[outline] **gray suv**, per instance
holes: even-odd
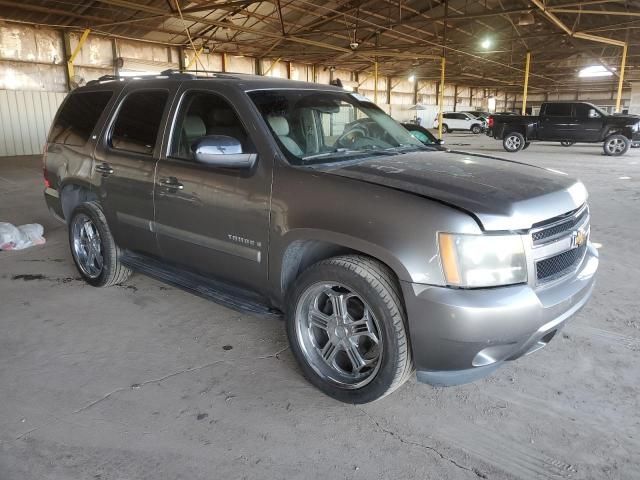
[[[330,86],[237,74],[212,74],[205,78],[182,72],[163,72],[161,76],[126,80],[106,76],[70,93],[61,107],[50,131],[44,165],[46,203],[53,214],[67,223],[71,253],[81,275],[91,286],[109,286],[125,281],[135,269],[229,305],[254,312],[283,311],[291,349],[306,377],[323,392],[344,402],[371,402],[395,390],[416,370],[418,380],[436,385],[456,385],[485,376],[504,363],[543,348],[591,296],[599,255],[589,242],[589,211],[584,184],[561,173],[516,162],[425,146],[365,97]]]

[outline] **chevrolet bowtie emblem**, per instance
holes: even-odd
[[[573,248],[576,248],[581,246],[585,244],[587,240],[587,233],[582,229],[580,229],[573,232],[572,235],[571,243]]]

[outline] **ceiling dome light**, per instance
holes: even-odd
[[[481,47],[485,49],[489,49],[491,47],[492,43],[490,39],[488,37],[481,42]]]
[[[414,74],[411,74],[408,78],[409,82],[414,82],[416,78]]]
[[[528,11],[530,12],[525,12],[520,15],[518,21],[518,25],[520,26],[524,26],[531,25],[535,24],[535,18],[532,12]]]
[[[586,67],[579,71],[578,76],[583,78],[594,77],[612,76],[613,74],[612,72],[601,65],[596,65],[592,66]],[[615,68],[610,69],[615,71]]]

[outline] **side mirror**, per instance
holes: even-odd
[[[441,145],[443,145],[445,142],[445,140],[443,139],[436,139],[436,144]]]
[[[600,114],[593,108],[589,110],[588,117],[591,118],[599,118],[600,116]]]
[[[235,138],[224,135],[208,135],[198,139],[190,146],[196,160],[201,163],[221,168],[240,169],[251,169],[255,163],[256,159],[256,154],[250,153],[243,153],[240,141]]]

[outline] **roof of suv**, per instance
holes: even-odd
[[[347,90],[331,85],[285,79],[263,76],[239,73],[223,72],[204,72],[208,75],[204,77],[203,72],[183,72],[171,70],[162,72],[158,75],[147,75],[136,77],[125,77],[110,75],[106,75],[96,80],[93,80],[87,83],[87,87],[99,85],[103,85],[115,82],[130,82],[134,81],[138,82],[153,83],[164,81],[187,81],[232,83],[236,85],[241,89],[245,91],[271,89],[302,89],[327,90],[340,92],[344,92]]]

